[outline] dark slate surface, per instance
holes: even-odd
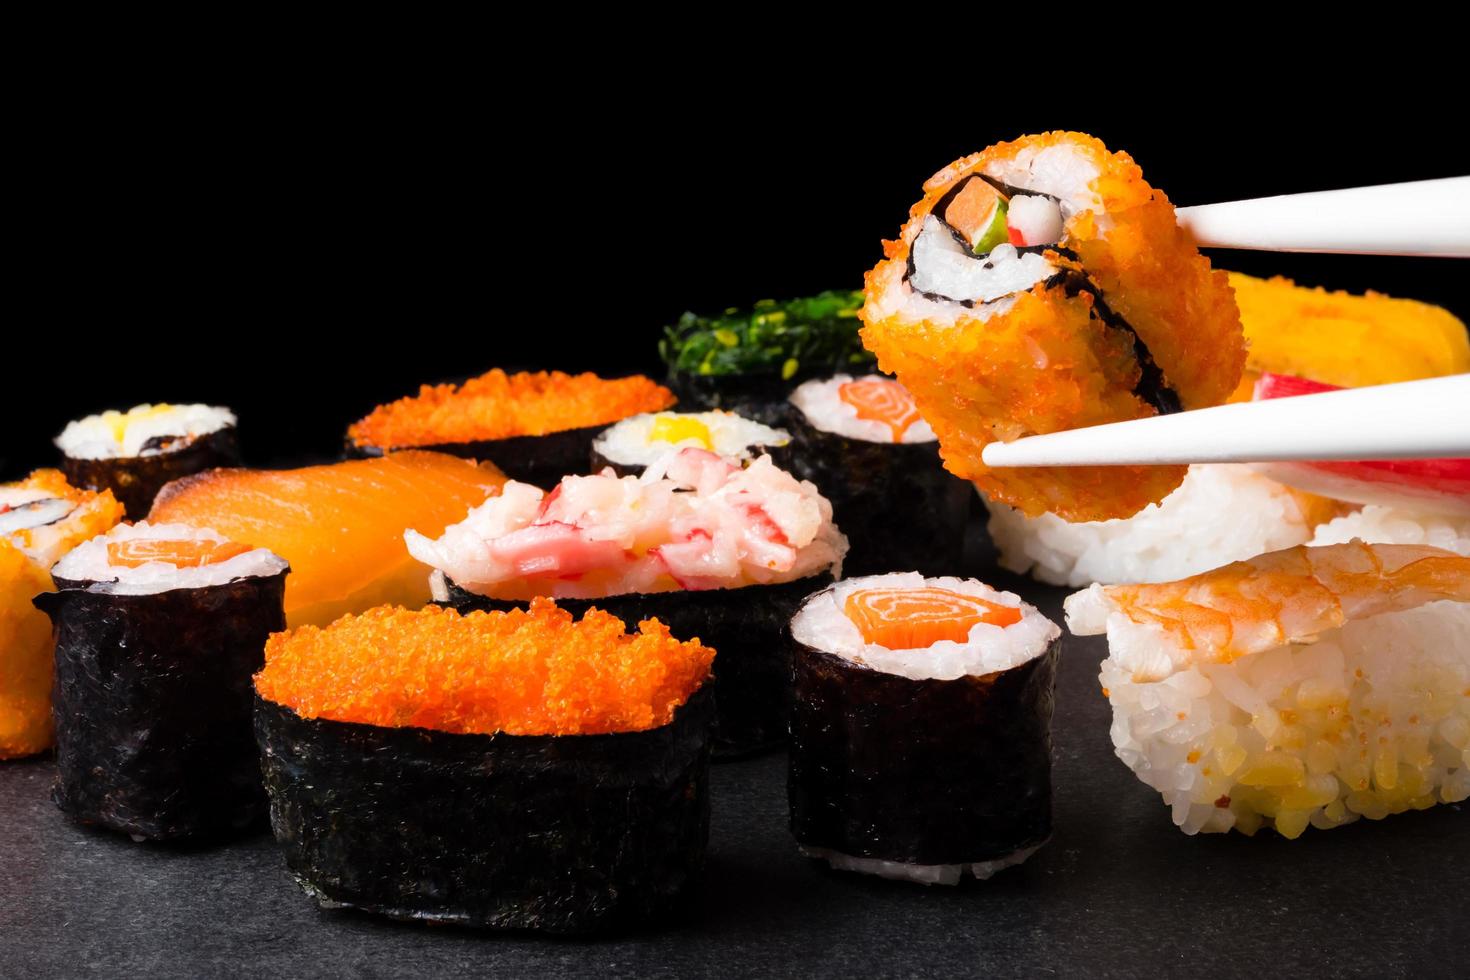
[[[54,769],[48,760],[0,764],[0,808],[6,827],[0,862],[0,976],[434,976],[449,975],[638,977],[780,975],[861,977],[900,974],[1133,976],[1465,976],[1470,885],[1470,812],[1451,805],[1285,841],[1271,834],[1187,837],[1171,826],[1167,808],[1111,755],[1107,709],[1095,679],[1102,644],[1068,637],[1063,654],[1055,726],[1055,837],[1031,862],[986,881],[935,889],[835,873],[798,856],[787,831],[783,754],[718,766],[713,776],[714,814],[708,878],[686,921],[657,933],[608,942],[562,941],[391,924],[354,913],[318,911],[288,878],[268,836],[259,835],[228,846],[190,849],[148,845],[70,825],[47,798]],[[1057,617],[1062,591],[1030,587],[1027,594]]]

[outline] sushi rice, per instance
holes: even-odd
[[[153,541],[163,543],[180,542],[231,545],[229,539],[213,530],[180,524],[151,524],[145,521],[134,525],[120,524],[107,533],[83,543],[67,554],[52,569],[53,577],[66,583],[85,583],[91,591],[117,595],[151,595],[175,589],[194,589],[227,584],[244,578],[273,576],[287,570],[287,561],[265,548],[254,548],[217,562],[210,561],[191,567],[164,560],[147,561],[140,564],[122,564],[112,560],[118,546],[128,542]]]
[[[226,408],[197,404],[173,405],[160,403],[138,405],[125,412],[111,410],[70,422],[55,440],[56,445],[68,458],[102,460],[157,455],[180,448],[179,442],[189,442],[236,425],[236,416]]]
[[[695,413],[664,412],[639,414],[623,420],[605,430],[594,440],[592,448],[594,453],[619,466],[644,467],[651,465],[674,448],[692,447],[710,451],[723,458],[742,461],[751,459],[756,449],[786,446],[792,437],[786,431],[765,425],[731,412],[715,410]]]
[[[853,403],[843,397],[844,390],[855,384],[884,384],[894,386],[910,404],[911,399],[898,383],[879,375],[869,375],[856,379],[849,375],[841,374],[825,379],[816,379],[803,383],[794,390],[790,399],[814,428],[851,439],[882,443],[900,442],[906,444],[933,443],[936,437],[931,427],[914,410],[911,422],[905,426],[899,438],[894,438],[894,426],[891,422],[864,416]]]

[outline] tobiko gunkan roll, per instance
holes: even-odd
[[[513,373],[496,369],[460,384],[423,385],[417,395],[379,406],[348,429],[348,450],[359,455],[377,455],[394,449],[421,448],[494,463],[515,480],[548,488],[563,476],[586,471],[593,439],[605,426],[634,414],[662,411],[676,402],[671,391],[641,375],[607,380],[589,372],[572,376],[558,371]]]
[[[126,509],[130,521],[145,518],[157,494],[168,482],[215,467],[239,464],[239,453],[236,437],[236,418],[228,409],[200,404],[142,404],[123,412],[110,410],[69,423],[55,442],[64,455],[62,468],[71,484],[97,490],[110,489]]]
[[[687,311],[674,326],[667,328],[658,348],[668,368],[668,383],[686,407],[726,409],[774,426],[783,424],[790,390],[808,378],[844,371],[861,371],[872,366],[874,356],[863,347],[859,334],[858,310],[864,301],[862,291],[830,290],[812,296],[782,301],[760,300],[749,311],[731,307],[718,316],[704,317]]]
[[[596,473],[610,467],[618,476],[637,475],[675,448],[699,448],[736,462],[742,462],[790,444],[792,438],[788,432],[727,411],[714,410],[703,412],[662,412],[636,415],[610,426],[593,440],[589,472]]]
[[[1051,721],[1060,629],[1013,594],[996,591],[974,580],[901,573],[845,580],[809,597],[791,623],[795,685],[788,781],[792,830],[804,854],[827,861],[834,868],[930,884],[955,884],[967,873],[983,879],[1030,856],[1051,836]]]
[[[460,613],[435,607],[412,611],[388,607],[271,637],[257,685],[256,731],[271,801],[271,823],[291,874],[324,908],[354,907],[396,918],[482,927],[585,933],[648,925],[670,916],[703,869],[709,822],[708,772],[711,701],[706,682],[715,651],[696,641],[678,641],[658,621],[645,621],[631,634],[616,617],[594,609],[577,621],[549,600],[537,599],[527,611]]]
[[[1171,807],[1173,822],[1188,834],[1238,830],[1250,835],[1266,825],[1294,839],[1310,826],[1323,829],[1470,798],[1470,559],[1429,546],[1351,543],[1281,550],[1175,582],[1092,587],[1066,600],[1067,623],[1074,634],[1107,634],[1109,651],[1099,678],[1113,711],[1112,739],[1118,756]]]
[[[885,243],[885,259],[867,274],[862,337],[882,368],[904,384],[937,434],[947,467],[991,496],[1034,515],[1048,510],[1071,521],[1127,517],[1176,488],[1184,476],[1183,466],[989,469],[980,459],[984,446],[993,441],[1220,404],[1238,387],[1245,355],[1240,322],[1225,272],[1213,271],[1175,221],[1174,210],[1164,193],[1146,183],[1133,159],[1084,134],[1057,132],[1001,143],[951,164],[929,180],[896,241]]]
[[[811,483],[798,480],[763,456],[743,467],[701,449],[687,448],[668,453],[636,478],[607,474],[565,478],[551,493],[514,481],[435,541],[411,529],[406,535],[409,553],[435,569],[432,586],[436,599],[462,609],[509,609],[536,596],[552,596],[574,612],[596,606],[631,622],[656,616],[681,637],[697,637],[721,651],[714,684],[717,704],[716,753],[724,758],[772,746],[784,740],[790,688],[788,648],[781,634],[800,600],[839,571],[848,542],[832,521],[831,506]]]
[[[960,569],[972,496],[971,486],[944,470],[933,429],[921,418],[912,397],[899,382],[879,375],[853,376],[841,374],[802,382],[790,395],[793,445],[776,458],[794,474],[815,483],[832,504],[835,519],[851,543],[843,568],[849,576],[914,569],[927,574],[952,574]]]
[[[111,528],[123,518],[123,509],[109,491],[95,492],[74,488],[58,470],[38,470],[22,481],[0,485],[0,759],[18,758],[46,750],[52,743],[53,723],[51,705],[53,644],[51,626],[45,615],[35,608],[32,598],[53,588],[49,571],[59,557],[80,543]]]
[[[265,814],[265,800],[253,738],[251,677],[261,668],[267,636],[284,628],[283,598],[288,563],[270,551],[231,540],[208,529],[142,522],[118,527],[71,550],[52,570],[58,591],[40,594],[34,601],[55,623],[56,804],[73,819],[128,834],[139,840],[221,835],[250,827]]]

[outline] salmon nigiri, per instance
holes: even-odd
[[[404,451],[383,457],[287,470],[217,469],[169,484],[155,502],[149,520],[212,528],[231,539],[270,549],[291,562],[285,600],[288,625],[325,624],[344,614],[391,602],[417,608],[429,599],[428,570],[409,555],[403,543],[403,530],[412,527],[436,534],[499,491],[506,479],[495,466],[430,452]]]

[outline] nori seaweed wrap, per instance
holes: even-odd
[[[795,386],[805,380],[843,370],[863,370],[875,362],[860,342],[857,312],[863,301],[862,291],[830,290],[808,297],[784,301],[760,300],[747,312],[733,307],[712,318],[685,312],[674,326],[668,327],[658,349],[668,369],[667,382],[685,409],[725,409],[772,426],[783,426],[788,416],[787,398]]]
[[[72,422],[56,441],[63,454],[61,468],[71,484],[94,490],[110,489],[125,508],[128,520],[143,520],[160,490],[169,482],[214,468],[238,465],[240,461],[234,415],[224,409],[200,405],[140,405],[125,413],[109,412]]]
[[[401,919],[479,927],[585,934],[649,927],[677,915],[682,899],[703,873],[709,825],[709,731],[714,705],[707,679],[711,650],[673,639],[660,627],[630,635],[610,616],[596,612],[577,622],[546,599],[522,616],[381,608],[318,630],[274,637],[257,688],[255,727],[270,801],[271,824],[292,877],[325,908],[352,908]],[[651,720],[651,727],[627,728],[634,717]],[[393,726],[405,716],[417,724]]]
[[[1051,834],[1050,727],[1060,631],[1019,599],[967,580],[899,574],[846,581],[811,598],[793,624],[794,689],[788,786],[793,833],[804,852],[842,869],[928,883],[955,883],[967,872],[983,878],[1032,854]],[[888,649],[869,640],[869,629],[889,630],[903,649]],[[960,632],[946,635],[944,629],[957,623]]]
[[[251,675],[261,667],[268,634],[284,628],[285,561],[261,549],[239,549],[196,567],[163,565],[157,545],[176,545],[182,537],[149,533],[188,528],[144,524],[121,527],[76,549],[56,566],[54,579],[59,591],[39,594],[34,603],[52,617],[56,639],[54,702],[57,777],[52,796],[61,810],[77,821],[152,840],[226,835],[258,824],[266,809],[251,724]],[[107,555],[107,546],[136,547],[140,539],[148,547],[147,566],[114,565],[112,580],[88,571],[88,556]]]
[[[514,480],[545,488],[554,486],[562,476],[586,472],[594,437],[610,424],[637,413],[659,411],[675,404],[672,392],[641,375],[607,380],[592,374],[568,375],[561,372],[507,372],[495,369],[457,385],[423,386],[418,394],[381,406],[348,428],[345,450],[349,456],[366,457],[406,448],[424,449],[493,463]]]
[[[791,698],[791,648],[786,635],[786,625],[807,595],[833,581],[830,572],[783,584],[737,588],[617,595],[594,599],[557,599],[558,605],[580,616],[592,607],[604,610],[631,624],[656,617],[678,638],[697,638],[719,652],[712,684],[715,700],[713,748],[715,760],[736,759],[778,747],[786,742]],[[467,591],[446,578],[447,599],[440,604],[465,612],[476,610],[507,610],[527,607],[527,601],[493,599]]]
[[[848,576],[912,570],[931,575],[958,573],[962,568],[965,532],[974,496],[971,486],[944,470],[938,443],[924,426],[919,441],[911,441],[922,422],[895,381],[873,375],[855,382],[844,375],[806,383],[794,394],[788,426],[793,442],[771,454],[778,464],[800,478],[812,481],[831,502],[835,520],[848,536],[851,546],[843,567]],[[863,406],[862,415],[838,393],[862,392],[865,386],[885,402]]]

